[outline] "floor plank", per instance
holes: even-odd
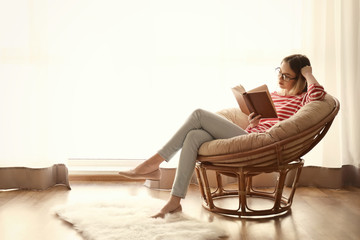
[[[340,190],[311,188],[298,188],[295,196],[291,213],[278,218],[259,220],[252,220],[226,217],[211,213],[201,207],[200,193],[197,186],[191,185],[187,197],[182,203],[184,213],[195,218],[205,221],[215,222],[229,233],[229,240],[246,239],[253,240],[262,239],[300,239],[355,240],[360,239],[360,188],[349,188]],[[72,190],[68,191],[65,187],[57,186],[45,191],[0,191],[0,240],[19,240],[46,239],[59,240],[70,239],[79,240],[84,239],[70,225],[60,220],[52,213],[52,209],[58,205],[80,201],[85,199],[110,198],[125,196],[137,196],[150,197],[167,200],[170,192],[153,190],[143,186],[143,182],[88,182],[75,181],[71,182]]]

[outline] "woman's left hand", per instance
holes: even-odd
[[[308,87],[309,86],[313,84],[319,86],[319,84],[315,78],[312,73],[312,67],[310,66],[306,66],[301,69],[301,74],[303,75],[307,82]]]

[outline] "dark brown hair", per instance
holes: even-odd
[[[306,66],[311,66],[310,60],[304,55],[299,54],[296,54],[285,57],[282,62],[287,62],[292,70],[295,72],[297,80],[292,90],[293,95],[294,94],[300,94],[307,91],[307,82],[303,75],[301,73],[301,69]]]

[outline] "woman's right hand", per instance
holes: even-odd
[[[253,112],[248,116],[249,126],[252,128],[256,127],[257,126],[258,126],[261,116],[262,115],[257,115],[256,117],[254,112]]]

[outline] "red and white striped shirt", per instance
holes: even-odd
[[[259,123],[256,127],[252,128],[249,126],[245,129],[248,133],[257,132],[264,132],[280,121],[282,121],[289,118],[293,115],[303,106],[308,103],[312,101],[321,100],[325,97],[326,93],[322,86],[312,84],[308,87],[308,91],[303,93],[299,95],[291,96],[284,96],[280,95],[276,92],[271,93],[272,98],[277,112],[278,118],[266,119],[261,119]]]

